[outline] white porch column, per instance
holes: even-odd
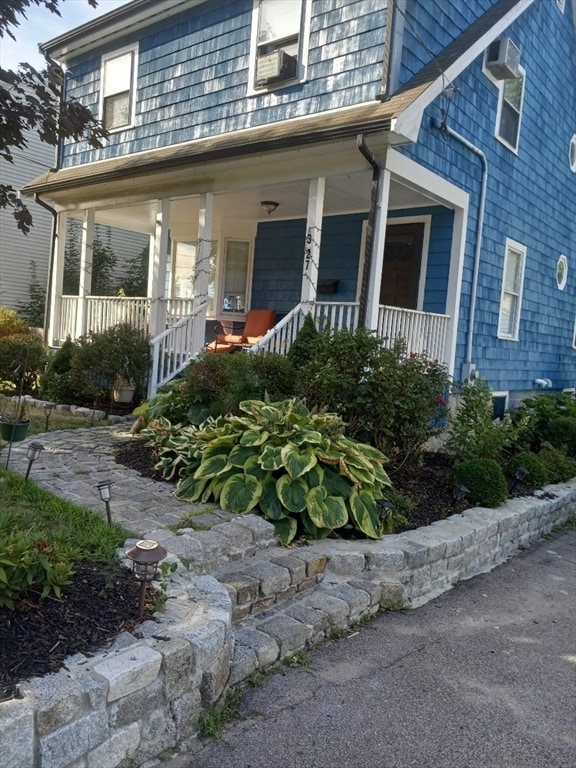
[[[305,243],[301,293],[301,304],[305,314],[310,311],[312,302],[316,300],[321,238],[325,188],[325,177],[310,179],[309,188],[306,235]]]
[[[380,175],[372,241],[370,272],[366,309],[366,328],[374,330],[378,329],[378,322],[384,251],[390,184],[390,173],[387,169],[383,168]]]
[[[148,284],[148,294],[152,299],[152,305],[150,310],[149,333],[153,338],[165,329],[165,306],[161,300],[165,294],[166,267],[169,256],[169,233],[170,211],[170,199],[157,200],[156,219],[154,237],[151,241]]]
[[[86,298],[91,292],[92,279],[93,247],[95,219],[95,214],[94,210],[87,210],[84,214],[82,229],[79,281],[78,304],[76,319],[76,337],[84,335],[87,329],[87,303]]]
[[[66,240],[67,220],[67,215],[64,213],[58,213],[57,220],[56,235],[53,252],[51,256],[52,260],[52,270],[50,287],[49,302],[49,317],[47,337],[48,345],[58,346],[63,341],[61,331],[61,317],[63,284],[64,264]]]
[[[200,195],[198,221],[198,234],[194,282],[194,308],[208,301],[208,290],[210,270],[210,258],[212,242],[213,208],[213,193],[204,193]]]

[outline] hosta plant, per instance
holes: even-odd
[[[297,399],[272,403],[250,400],[240,403],[241,416],[229,415],[207,420],[199,426],[173,427],[166,419],[158,419],[145,432],[156,446],[160,459],[157,467],[167,479],[179,479],[176,495],[182,499],[201,502],[214,501],[223,509],[236,513],[247,513],[259,507],[262,516],[274,523],[279,540],[288,544],[299,531],[311,538],[323,538],[336,529],[352,528],[371,538],[378,538],[383,531],[376,510],[376,501],[390,481],[383,467],[385,456],[374,448],[346,437],[343,432],[344,425],[339,416],[328,413],[312,413]]]

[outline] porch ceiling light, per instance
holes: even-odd
[[[277,209],[280,203],[274,201],[268,200],[264,200],[260,203],[262,207],[269,215]]]

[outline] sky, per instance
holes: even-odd
[[[61,17],[51,13],[43,6],[32,6],[26,11],[27,18],[20,17],[22,23],[16,28],[11,30],[16,38],[15,42],[8,37],[0,38],[0,66],[5,69],[15,69],[20,62],[27,62],[36,67],[42,67],[44,60],[38,51],[38,44],[43,43],[125,4],[130,0],[98,0],[98,6],[94,9],[89,5],[87,0],[60,0],[60,9]]]

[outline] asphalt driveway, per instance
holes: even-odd
[[[385,614],[354,634],[308,654],[310,667],[289,668],[268,678],[262,687],[245,695],[241,707],[244,719],[224,729],[221,740],[161,764],[167,768],[571,768],[576,764],[576,529],[543,541],[488,574],[474,578],[424,606],[411,611]]]

